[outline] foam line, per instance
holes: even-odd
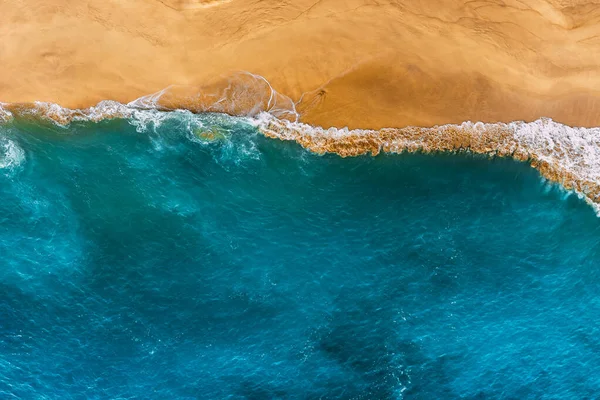
[[[414,152],[468,151],[484,155],[511,157],[520,161],[527,161],[546,178],[580,194],[600,213],[600,128],[578,128],[566,126],[547,118],[543,118],[529,123],[523,122],[497,123],[465,122],[459,125],[450,124],[428,128],[415,127],[397,128],[387,128],[379,130],[355,130],[331,128],[325,129],[301,123],[277,119],[263,112],[256,120],[256,127],[268,137],[297,142],[304,147],[318,154],[333,153],[343,157],[367,154]]]

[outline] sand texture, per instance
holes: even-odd
[[[210,97],[210,89],[227,87],[223,78],[236,71],[248,71],[264,77],[283,98],[291,98],[304,123],[322,126],[378,129],[383,127],[428,126],[471,120],[489,122],[521,120],[530,121],[544,116],[572,126],[600,126],[600,5],[577,0],[465,1],[461,0],[393,1],[369,0],[299,0],[292,2],[269,0],[100,0],[84,1],[50,0],[3,0],[0,5],[0,102],[50,101],[72,108],[85,108],[109,98],[124,103],[175,84],[178,89],[168,100],[174,106],[198,104],[199,91]],[[254,107],[233,105],[233,112]],[[264,87],[250,89],[264,94]]]

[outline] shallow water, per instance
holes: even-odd
[[[148,113],[148,118],[72,124],[68,129],[21,119],[0,128],[0,398],[187,398],[366,398],[593,398],[600,388],[600,336],[596,320],[600,310],[600,221],[585,202],[540,179],[539,174],[524,163],[466,155],[405,154],[350,158],[313,155],[293,143],[264,138],[244,120],[214,115]]]

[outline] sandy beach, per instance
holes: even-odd
[[[171,104],[184,106],[201,91],[223,86],[222,79],[237,71],[248,71],[264,77],[276,91],[294,101],[304,123],[323,126],[378,129],[383,127],[426,126],[466,121],[505,122],[550,117],[559,122],[573,126],[600,126],[600,39],[600,6],[578,0],[468,1],[431,1],[301,0],[291,3],[269,0],[194,1],[190,0],[122,0],[73,2],[64,0],[7,0],[0,3],[0,102],[48,101],[72,108],[88,107],[106,99],[127,102],[176,84],[183,88]]]

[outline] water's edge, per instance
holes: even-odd
[[[9,123],[15,118],[32,118],[51,122],[59,126],[65,127],[74,122],[98,122],[108,119],[130,119],[139,124],[158,123],[171,113],[176,112],[187,118],[194,118],[194,112],[218,112],[237,115],[256,128],[265,136],[298,143],[303,147],[318,154],[333,153],[343,157],[367,154],[414,152],[451,152],[466,151],[478,154],[507,157],[526,162],[539,171],[543,177],[577,193],[600,213],[600,128],[581,128],[566,126],[545,117],[530,123],[520,121],[505,123],[468,122],[430,127],[383,128],[379,130],[336,128],[323,129],[299,122],[293,107],[282,113],[281,108],[274,108],[274,90],[260,107],[254,107],[241,113],[234,109],[210,107],[189,110],[167,107],[158,102],[162,94],[147,96],[125,105],[114,101],[103,101],[87,109],[68,109],[52,103],[39,102],[28,104],[16,104],[0,103],[0,123]],[[215,104],[224,104],[218,100]]]

